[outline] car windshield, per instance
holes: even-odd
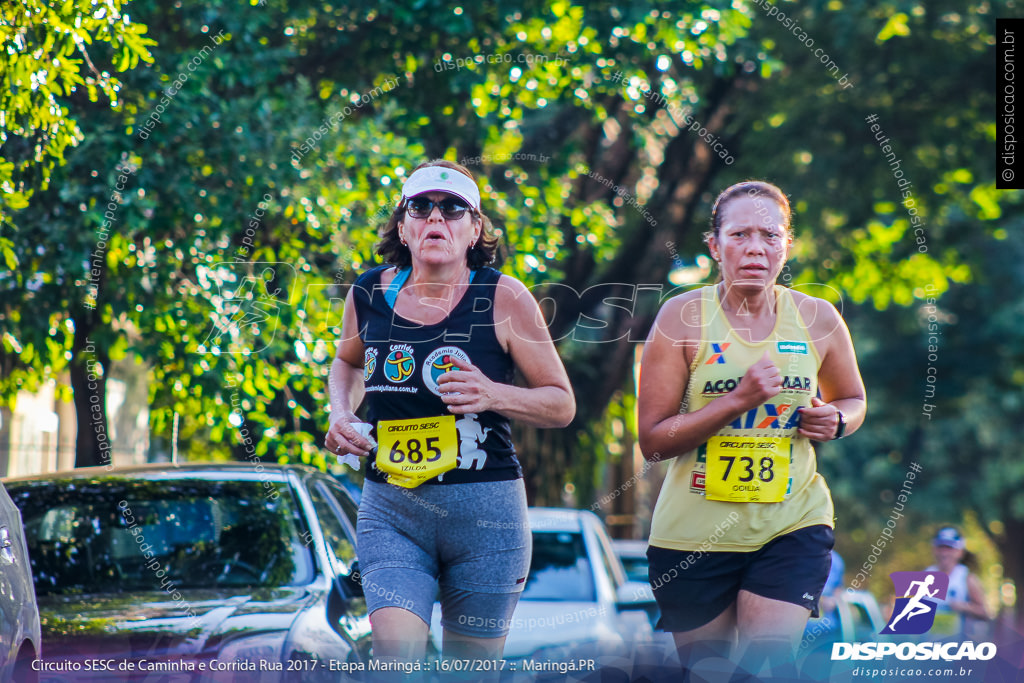
[[[520,599],[530,601],[571,601],[592,602],[596,600],[594,580],[591,565],[587,557],[584,541],[581,533],[557,532],[535,532],[533,534],[533,550],[531,566],[526,585]]]
[[[8,491],[22,512],[37,595],[159,590],[232,586],[266,587],[307,584],[315,576],[310,550],[303,539],[309,537],[286,485],[268,482],[197,479],[133,479],[108,477],[8,483]]]

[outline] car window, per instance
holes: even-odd
[[[331,493],[334,500],[337,501],[354,534],[357,525],[358,508],[351,496],[344,486],[332,479],[322,482]]]
[[[533,534],[533,551],[530,572],[520,600],[571,601],[592,602],[596,600],[593,570],[587,557],[582,533],[558,532],[534,532]]]
[[[286,485],[255,481],[219,481],[203,479],[152,480],[102,478],[40,481],[11,485],[10,491],[23,516],[36,587],[38,595],[140,591],[227,586],[267,587],[306,584],[314,579],[312,555],[302,539],[305,527]]]
[[[340,561],[341,566],[335,566],[335,573],[347,574],[356,557],[353,533],[338,515],[343,513],[340,504],[334,495],[327,490],[324,482],[314,482],[308,489],[318,519],[325,537],[326,544],[333,553],[333,560]]]
[[[646,557],[642,556],[624,556],[620,555],[620,559],[623,564],[628,579],[632,581],[645,582],[649,581],[648,561]]]

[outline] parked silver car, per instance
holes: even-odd
[[[31,667],[40,650],[40,621],[32,578],[31,567],[20,512],[2,485],[0,485],[0,681],[36,681],[39,675]]]
[[[240,463],[189,463],[115,468],[92,468],[7,480],[9,494],[22,513],[43,623],[43,681],[154,680],[170,671],[172,680],[334,681],[368,661],[370,654],[370,626],[355,567],[355,503],[334,478],[308,466]]]
[[[529,508],[529,518],[533,540],[532,562],[526,585],[513,616],[503,655],[507,660],[562,661],[619,653],[627,656],[638,642],[651,642],[653,635],[651,615],[656,606],[648,583],[629,581],[602,522],[594,513],[573,509]],[[441,642],[440,609],[435,605],[431,630],[437,643]]]

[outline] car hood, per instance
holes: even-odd
[[[521,600],[515,609],[509,634],[506,640],[503,657],[513,659],[529,657],[538,649],[565,645],[600,642],[622,642],[622,637],[615,631],[616,613],[614,606],[593,602],[551,601],[531,601]]]
[[[178,590],[171,594],[164,592],[128,592],[116,594],[92,594],[72,596],[43,596],[38,600],[42,626],[43,655],[44,659],[74,659],[78,657],[157,658],[199,657],[216,652],[237,633],[251,634],[287,631],[302,608],[315,599],[315,594],[306,587]]]

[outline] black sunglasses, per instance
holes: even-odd
[[[443,218],[447,220],[457,220],[462,218],[469,209],[463,201],[450,197],[437,202],[425,197],[416,197],[408,200],[406,206],[406,212],[414,218],[425,219],[429,217],[435,205],[439,208]]]

